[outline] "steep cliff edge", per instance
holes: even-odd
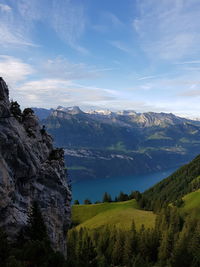
[[[32,204],[35,199],[38,203],[46,224],[49,237],[51,241],[53,248],[64,253],[66,252],[66,231],[70,221],[70,205],[71,193],[68,187],[65,171],[64,158],[64,154],[62,150],[53,148],[51,136],[47,134],[45,130],[41,130],[37,119],[31,109],[25,109],[22,114],[17,105],[10,102],[8,87],[2,78],[0,78],[0,226],[5,229],[10,239],[14,239],[21,228],[26,225],[28,216]]]

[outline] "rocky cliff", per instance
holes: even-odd
[[[25,109],[22,114],[17,103],[9,101],[9,93],[7,85],[1,77],[0,79],[0,227],[5,228],[9,238],[14,240],[21,228],[27,224],[27,220],[31,205],[35,199],[38,203],[44,218],[53,248],[64,253],[66,252],[66,231],[70,222],[70,205],[71,193],[68,187],[65,170],[64,159],[64,154],[62,149],[53,149],[52,140],[51,136],[46,133],[45,129],[41,129],[37,119],[31,109]]]

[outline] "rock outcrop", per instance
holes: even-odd
[[[9,101],[9,93],[7,85],[1,77],[0,79],[0,226],[5,229],[10,239],[14,240],[20,229],[27,224],[28,215],[33,201],[37,201],[39,205],[47,227],[48,234],[54,249],[66,254],[66,232],[70,222],[70,206],[71,194],[67,182],[64,160],[64,154],[62,149],[53,149],[52,140],[51,136],[46,133],[45,129],[41,129],[37,119],[31,109],[25,109],[22,114],[18,107]]]

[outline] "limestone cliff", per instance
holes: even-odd
[[[66,231],[70,221],[70,205],[71,193],[68,187],[65,171],[64,158],[64,154],[62,150],[53,148],[51,136],[46,133],[45,129],[41,129],[37,119],[31,109],[25,109],[22,114],[16,103],[10,103],[9,96],[8,87],[2,78],[0,78],[0,227],[4,227],[7,233],[9,238],[14,239],[21,228],[27,224],[27,218],[32,202],[36,200],[38,203],[44,218],[52,245],[55,249],[65,253],[66,251]]]

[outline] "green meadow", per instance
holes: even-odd
[[[183,205],[180,209],[181,213],[184,214],[189,214],[194,212],[196,215],[197,216],[200,218],[200,189],[196,191],[188,194],[183,197],[184,204]]]
[[[119,202],[105,203],[85,205],[74,205],[72,208],[72,220],[77,229],[84,227],[91,229],[96,229],[106,225],[115,225],[117,228],[130,230],[133,221],[134,220],[137,229],[139,229],[143,223],[146,228],[150,228],[154,227],[156,215],[152,212],[148,211],[140,210],[136,201],[137,200],[128,200],[130,201]]]

